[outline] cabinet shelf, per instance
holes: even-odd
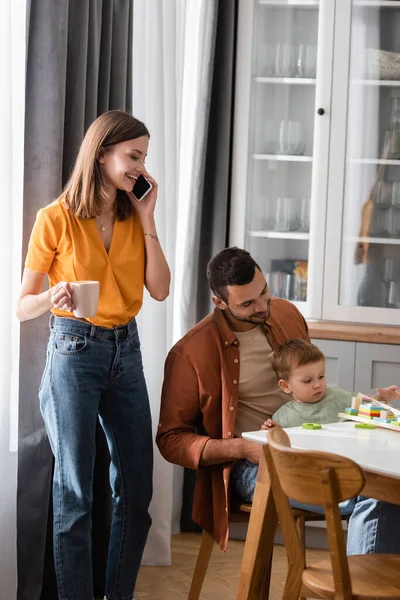
[[[253,160],[273,160],[277,161],[298,162],[312,162],[313,158],[312,156],[296,155],[289,155],[267,154],[253,154]]]
[[[400,159],[349,159],[350,164],[371,165],[381,165],[396,166],[400,166]]]
[[[343,241],[350,243],[360,243],[379,244],[400,245],[400,239],[389,238],[385,237],[380,238],[376,237],[367,237],[345,236]]]
[[[316,78],[300,78],[278,77],[270,77],[256,76],[253,80],[257,83],[279,84],[302,85],[316,85]]]
[[[259,0],[259,4],[265,6],[271,6],[281,8],[290,8],[294,7],[309,8],[319,8],[319,0]]]
[[[400,81],[396,80],[385,80],[363,79],[353,79],[350,83],[357,85],[373,86],[386,87],[400,87]],[[399,9],[400,7],[400,2],[399,4]]]
[[[265,230],[250,230],[248,234],[252,237],[264,238],[277,239],[305,240],[310,240],[310,234],[305,232],[298,232],[294,231],[288,232],[284,232]]]
[[[354,6],[361,7],[372,7],[393,8],[400,8],[400,1],[394,0],[354,0]]]

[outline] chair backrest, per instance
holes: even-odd
[[[364,486],[364,475],[362,469],[353,461],[344,457],[324,452],[299,450],[291,448],[289,437],[281,428],[277,427],[268,431],[268,443],[264,448],[265,455],[271,480],[271,484],[288,555],[289,565],[305,564],[289,501],[289,497],[299,502],[324,506],[329,546],[336,592],[340,597],[351,598],[351,584],[340,512],[338,503],[356,496]]]

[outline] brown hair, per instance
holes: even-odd
[[[143,123],[128,113],[116,109],[105,113],[98,117],[91,125],[87,131],[81,144],[77,158],[70,177],[59,199],[63,200],[66,206],[79,218],[88,219],[93,218],[101,213],[106,196],[105,187],[98,161],[100,150],[130,140],[145,136],[150,137],[149,131]],[[126,219],[132,214],[133,208],[129,199],[123,190],[117,190],[116,207],[117,205],[116,217],[120,220]]]
[[[301,339],[293,339],[286,341],[273,351],[270,357],[272,367],[277,376],[278,380],[282,379],[287,381],[293,368],[321,361],[325,359],[324,355],[318,347],[311,343]]]
[[[255,275],[256,269],[261,270],[259,266],[251,256],[249,252],[234,246],[222,250],[210,260],[207,266],[207,276],[210,287],[214,295],[227,302],[227,286],[235,285],[245,285],[253,281]]]

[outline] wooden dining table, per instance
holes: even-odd
[[[321,425],[321,429],[314,430],[295,427],[286,430],[293,448],[324,451],[336,454],[352,459],[363,468],[365,476],[365,485],[361,493],[365,496],[400,505],[400,432],[380,428],[370,429],[356,428],[354,421]],[[264,600],[269,598],[269,580],[274,540],[277,526],[277,516],[264,453],[262,452],[245,545],[237,596],[237,600]],[[243,437],[251,441],[267,444],[268,431],[243,432]]]

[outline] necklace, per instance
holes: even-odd
[[[99,227],[100,231],[105,232],[106,230],[106,223],[103,222],[99,224]],[[114,218],[114,212],[110,212],[106,214],[108,215],[107,216],[112,222],[113,224]],[[103,213],[102,213],[98,216],[101,217],[103,216]],[[108,223],[107,224],[108,226]]]

